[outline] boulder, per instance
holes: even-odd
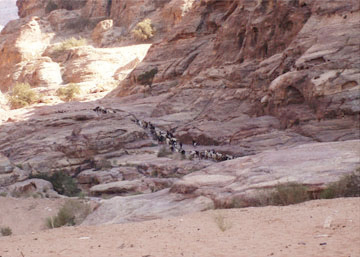
[[[78,27],[80,27],[84,28],[86,24],[82,24],[86,21],[81,20],[80,12],[78,11],[72,11],[64,9],[59,9],[52,11],[47,17],[47,19],[51,25],[52,29],[57,32],[63,32],[67,30],[74,29]]]
[[[60,67],[58,63],[54,62],[48,57],[41,57],[36,59],[18,64],[17,69],[12,76],[12,80],[20,82],[28,83],[34,87],[54,87],[58,86],[62,83],[62,79]]]
[[[113,20],[109,19],[108,20],[104,20],[98,23],[94,29],[91,36],[93,41],[98,45],[101,46],[102,44],[102,42],[107,33],[110,32],[113,27]]]
[[[30,179],[24,181],[15,183],[8,187],[8,191],[13,195],[18,196],[27,196],[37,194],[41,195],[43,197],[55,197],[57,198],[61,196],[54,190],[52,184],[48,181],[40,179]]]
[[[131,181],[119,181],[96,185],[90,188],[90,193],[94,195],[109,194],[127,194],[132,193],[149,192],[148,188],[144,182],[140,180],[133,180]]]
[[[14,169],[13,163],[12,165],[11,163],[8,158],[7,158],[1,154],[0,155],[0,174],[2,174],[11,173]]]

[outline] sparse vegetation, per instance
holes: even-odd
[[[49,55],[53,58],[56,58],[60,56],[65,52],[69,50],[74,47],[76,47],[83,46],[88,44],[86,39],[82,38],[76,39],[78,38],[72,37],[71,37],[54,46],[51,51]]]
[[[137,24],[133,30],[131,32],[133,36],[136,40],[143,41],[145,41],[153,37],[156,31],[153,25],[151,20],[147,18]]]
[[[59,88],[56,92],[57,96],[59,96],[61,100],[66,101],[70,101],[74,99],[80,92],[80,87],[77,85],[73,83],[71,83],[67,85],[67,86]]]
[[[46,221],[46,226],[49,228],[55,228],[63,226],[75,226],[73,225],[79,224],[86,218],[89,213],[90,215],[91,208],[90,208],[89,204],[83,202],[78,200],[71,199],[66,201],[64,205],[61,207],[56,216],[47,218]]]
[[[215,222],[221,231],[223,232],[231,228],[232,226],[232,224],[226,219],[225,218],[223,215],[219,214],[217,214],[214,218]]]
[[[154,76],[158,73],[158,71],[157,67],[154,68],[141,74],[137,77],[137,80],[140,84],[145,85],[150,85],[151,87],[153,80]]]
[[[288,183],[284,184],[281,184],[277,186],[275,190],[270,196],[269,201],[269,205],[287,205],[294,204],[306,201],[311,199],[310,198],[308,193],[308,189],[306,186],[296,183]]]
[[[16,83],[12,89],[12,91],[9,97],[8,98],[10,105],[11,109],[16,109],[24,107],[28,105],[30,105],[38,101],[39,98],[37,94],[31,87],[28,83]]]
[[[2,227],[0,228],[0,232],[2,236],[8,236],[12,235],[12,231],[10,227],[6,226],[8,227]]]
[[[275,188],[271,189],[259,190],[253,197],[236,199],[233,200],[230,206],[224,206],[227,208],[240,208],[252,206],[283,205],[281,206],[300,203],[306,201],[311,200],[310,194],[308,192],[308,188],[302,184],[294,183],[286,183],[284,184],[278,184]],[[223,206],[219,206],[219,208],[223,208]]]
[[[320,194],[320,198],[331,199],[329,198],[344,197],[359,197],[360,195],[360,168],[357,169],[357,170],[352,173],[348,175],[343,176],[339,181],[332,183]]]
[[[59,171],[54,173],[50,176],[47,174],[41,174],[33,175],[29,178],[37,178],[46,180],[52,183],[53,186],[55,191],[56,191],[60,194],[68,196],[77,196],[81,191],[77,186],[76,181],[70,176],[64,173],[64,172]]]
[[[7,196],[7,192],[1,192],[0,195],[0,197],[6,197]]]
[[[299,203],[310,200],[319,199],[329,199],[341,197],[360,197],[360,167],[357,170],[350,174],[344,176],[337,181],[328,185],[325,189],[320,192],[320,194],[313,195],[307,186],[296,183],[292,183],[280,184],[273,189],[261,190],[252,197],[244,198],[236,198],[229,204],[217,203],[217,208],[240,208],[252,206],[282,205],[287,205]]]

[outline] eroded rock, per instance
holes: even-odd
[[[130,222],[155,219],[172,216],[176,216],[192,212],[205,210],[214,208],[213,200],[202,196],[190,199],[184,198],[180,195],[168,193],[168,188],[155,193],[134,196],[120,197],[115,197],[111,199],[102,201],[102,203],[98,209],[88,216],[82,225],[109,224]]]
[[[53,190],[53,185],[48,181],[40,179],[31,179],[15,183],[8,187],[9,192],[13,195],[18,196],[29,196],[33,195],[38,194],[42,197],[51,197],[51,198],[55,197],[57,198],[61,196],[58,193]]]

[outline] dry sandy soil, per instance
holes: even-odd
[[[296,205],[281,207],[266,207],[220,210],[214,210],[177,217],[150,221],[114,225],[66,227],[57,229],[40,231],[43,227],[43,219],[51,213],[46,207],[54,209],[59,200],[33,199],[18,199],[0,198],[0,226],[5,224],[13,228],[14,235],[0,238],[0,257],[27,257],[78,256],[95,257],[115,256],[138,257],[161,257],[194,256],[199,257],[282,256],[313,256],[360,257],[360,198],[353,198],[312,201]]]

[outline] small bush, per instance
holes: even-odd
[[[232,224],[226,220],[224,216],[220,214],[219,214],[214,217],[215,222],[221,231],[223,232],[231,228],[232,226]]]
[[[141,74],[137,77],[137,80],[140,84],[145,85],[150,85],[151,87],[153,80],[154,76],[158,73],[158,69],[156,67],[148,71],[147,71]]]
[[[282,205],[287,205],[299,203],[306,201],[311,200],[311,198],[308,192],[308,188],[306,186],[296,183],[286,183],[284,184],[280,184],[273,189],[259,190],[254,196],[246,198],[239,198],[233,199],[232,203],[225,208],[242,208],[252,206]],[[223,209],[223,206],[218,207]]]
[[[37,178],[46,180],[52,183],[53,186],[55,191],[56,191],[60,194],[68,196],[77,196],[81,191],[77,186],[76,181],[70,176],[62,172],[59,171],[54,173],[50,176],[46,174],[40,174],[31,176],[30,178]]]
[[[272,193],[270,199],[270,203],[268,204],[275,205],[287,205],[299,203],[310,200],[307,187],[303,185],[295,183],[285,183],[287,184],[282,184],[277,186],[275,192]]]
[[[10,227],[1,227],[0,230],[1,235],[4,236],[8,236],[12,235],[12,231]]]
[[[61,207],[56,216],[47,218],[46,221],[46,226],[49,228],[55,228],[63,226],[73,226],[77,224],[80,224],[87,216],[90,212],[91,208],[90,208],[89,204],[83,203],[82,201],[76,200],[70,199],[72,200],[67,200],[63,206]]]
[[[136,40],[143,41],[145,41],[153,37],[156,30],[155,29],[150,19],[145,19],[137,24],[133,30],[131,32],[133,36]]]
[[[0,195],[0,197],[6,197],[7,196],[7,192],[1,192]]]
[[[59,88],[56,92],[57,96],[59,96],[61,100],[66,101],[70,101],[74,99],[76,95],[78,95],[80,92],[80,87],[77,85],[73,83],[70,83],[70,84],[64,87]]]
[[[52,50],[50,55],[55,58],[61,55],[66,51],[70,50],[71,48],[76,47],[83,46],[88,44],[86,39],[82,38],[76,39],[78,38],[72,37],[70,38],[65,40],[55,46]]]
[[[9,102],[12,109],[16,109],[24,107],[28,105],[30,105],[38,101],[38,97],[39,98],[37,94],[31,87],[28,83],[16,83],[12,89],[12,91],[9,97]]]
[[[342,197],[359,197],[360,195],[360,169],[359,167],[356,171],[348,175],[342,177],[339,181],[332,183],[326,188],[323,191],[320,195],[320,198],[331,199],[331,198]]]

